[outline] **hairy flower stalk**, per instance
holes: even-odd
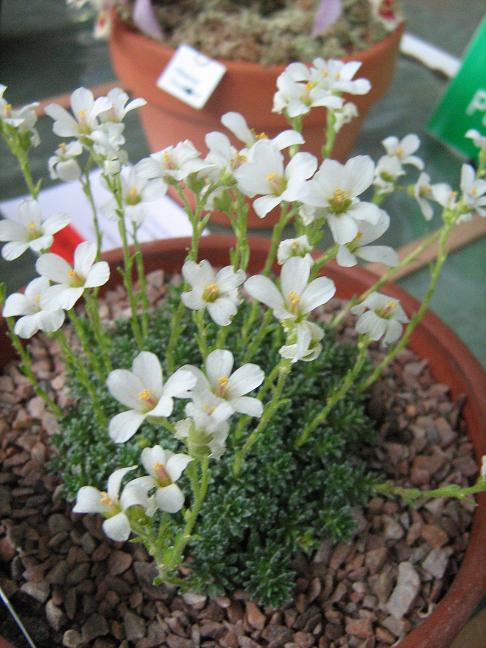
[[[363,334],[358,341],[358,354],[354,365],[347,373],[328,396],[324,407],[311,421],[307,423],[295,442],[296,447],[300,447],[306,443],[312,433],[320,426],[324,424],[335,405],[355,386],[356,379],[360,374],[366,361],[367,355],[367,349],[370,343],[369,337]]]

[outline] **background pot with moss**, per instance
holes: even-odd
[[[150,23],[150,37],[142,33],[135,26],[132,13],[124,8],[114,14],[110,38],[110,51],[115,72],[127,89],[147,99],[148,103],[139,113],[151,151],[157,151],[180,139],[189,139],[201,150],[205,150],[205,134],[221,128],[220,118],[226,112],[237,109],[244,114],[256,133],[263,133],[272,138],[285,127],[284,117],[271,111],[276,80],[290,61],[310,61],[319,56],[361,61],[358,76],[366,78],[372,83],[370,93],[351,97],[358,110],[358,116],[342,128],[335,142],[333,157],[342,161],[351,152],[369,108],[384,95],[392,79],[401,36],[404,25],[395,1],[377,3],[372,0],[344,0],[340,17],[319,36],[311,36],[319,4],[310,0],[278,2],[233,2],[229,0],[214,0],[210,2],[154,2],[155,21]],[[157,80],[181,43],[186,43],[223,62],[226,68],[225,75],[203,109],[195,110],[157,87]],[[314,109],[304,122],[305,149],[317,155],[326,126],[326,109]],[[269,227],[276,219],[263,222],[250,212],[249,223],[250,227]],[[214,213],[213,220],[228,224],[223,216]],[[331,4],[323,2],[324,9]]]

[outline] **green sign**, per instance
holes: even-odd
[[[460,70],[449,85],[427,126],[427,130],[443,142],[471,160],[479,156],[479,151],[469,138],[465,138],[465,133],[470,129],[475,129],[484,134],[486,130],[486,16],[474,34],[472,40],[465,53]]]

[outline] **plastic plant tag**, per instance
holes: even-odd
[[[469,129],[476,129],[483,133],[486,129],[486,17],[476,31],[465,53],[460,69],[449,85],[427,126],[428,132],[447,145],[470,159],[477,157],[479,152],[470,139],[464,136]]]
[[[157,81],[157,86],[168,93],[196,109],[202,109],[205,105],[219,83],[226,70],[224,65],[206,56],[188,45],[180,45]]]

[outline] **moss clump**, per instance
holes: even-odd
[[[316,549],[325,536],[337,541],[349,538],[354,526],[352,508],[367,501],[373,481],[362,458],[363,444],[368,444],[374,437],[373,425],[364,413],[363,396],[350,393],[334,408],[325,425],[317,429],[312,440],[296,451],[293,443],[306,421],[320,410],[326,395],[354,363],[357,349],[340,343],[328,332],[323,341],[323,349],[318,359],[310,363],[301,363],[289,376],[285,392],[286,400],[248,456],[243,469],[236,479],[233,474],[233,448],[238,442],[230,432],[227,451],[220,460],[211,462],[211,483],[188,553],[190,557],[187,587],[214,595],[243,588],[250,592],[254,599],[265,605],[279,606],[291,598],[295,576],[291,565],[299,551],[310,552]],[[106,431],[97,428],[88,402],[75,376],[71,376],[73,391],[78,400],[63,422],[62,431],[54,440],[60,452],[54,467],[63,476],[67,496],[72,499],[80,486],[90,484],[102,487],[113,470],[124,465],[138,464],[141,447],[157,443],[174,450],[181,446],[166,430],[145,424],[130,442],[120,445],[111,443]],[[127,322],[118,322],[112,334],[112,354],[115,367],[129,367],[136,352]],[[147,349],[163,358],[169,334],[169,309],[165,308],[152,314]],[[188,314],[176,353],[176,367],[188,363],[199,365],[199,353],[195,344],[192,320]],[[273,335],[268,336],[254,361],[267,369],[279,361],[280,329],[276,327]],[[244,351],[237,334],[239,328],[236,324],[225,345],[234,352],[236,367],[241,361]],[[102,384],[97,386],[109,417],[122,409],[110,396]],[[177,420],[183,416],[184,401],[179,401],[172,419]],[[189,485],[182,480],[181,487],[189,494]],[[216,334],[216,327],[210,326],[210,338]],[[244,304],[240,310],[239,318],[249,306]]]
[[[260,63],[264,65],[285,64],[295,60],[310,61],[317,56],[328,57],[339,57],[366,49],[383,38],[387,33],[385,28],[372,12],[369,0],[342,0],[342,15],[324,34],[317,37],[311,36],[315,13],[319,4],[318,0],[183,0],[177,3],[166,0],[156,0],[155,5],[158,18],[164,33],[164,42],[173,47],[187,43],[210,56],[230,60],[241,60]],[[397,10],[397,2],[392,2],[391,10]]]

